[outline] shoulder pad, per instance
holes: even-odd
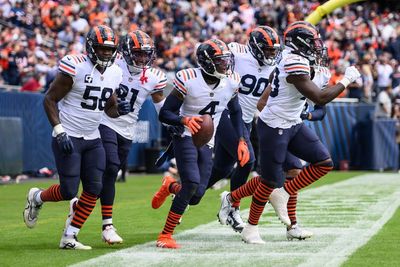
[[[310,75],[310,70],[309,61],[306,59],[298,55],[292,54],[290,54],[285,57],[282,58],[282,62],[285,72],[289,74],[299,75],[300,74],[306,74]]]
[[[247,49],[246,45],[240,44],[236,42],[233,42],[228,44],[229,49],[233,52],[231,53],[238,54],[243,53],[247,53]]]
[[[86,56],[84,55],[66,55],[60,60],[58,69],[62,72],[72,77],[74,77],[76,74],[76,68],[79,64],[87,61],[88,60]]]
[[[167,79],[166,74],[162,71],[158,69],[154,68],[149,68],[149,72],[152,73],[153,76],[155,81],[155,85],[153,90],[152,93],[154,93],[160,91],[161,91],[166,87],[167,83]]]

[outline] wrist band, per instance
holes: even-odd
[[[61,133],[65,132],[63,128],[62,124],[57,124],[57,125],[53,127],[53,129],[56,135],[60,134]]]
[[[342,84],[343,84],[345,88],[351,83],[349,79],[345,77],[343,78],[338,82]]]

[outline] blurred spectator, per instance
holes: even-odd
[[[386,86],[378,95],[376,105],[375,117],[378,118],[390,118],[392,113],[392,97],[391,92],[392,94],[392,87],[390,86]]]
[[[393,68],[392,67],[389,63],[389,59],[387,54],[384,54],[379,57],[379,61],[376,65],[377,79],[378,93],[390,86],[391,88],[392,83],[391,76],[393,72]]]
[[[172,73],[183,67],[197,66],[193,54],[196,44],[209,38],[219,38],[228,43],[233,42],[246,43],[248,33],[258,24],[268,25],[277,29],[280,34],[289,23],[303,19],[325,1],[309,0],[305,1],[291,0],[237,0],[233,1],[215,0],[182,1],[178,0],[158,1],[141,0],[123,1],[112,0],[100,1],[79,0],[81,1],[0,0],[0,60],[1,76],[6,84],[19,85],[24,84],[32,71],[38,71],[43,79],[52,78],[53,72],[46,72],[45,64],[54,64],[67,53],[84,53],[84,35],[90,26],[104,23],[109,25],[120,35],[138,29],[146,31],[154,38],[158,57],[154,64]],[[327,46],[334,81],[341,77],[343,68],[351,63],[360,66],[363,81],[347,92],[342,93],[342,97],[354,96],[370,102],[374,92],[389,85],[396,86],[399,82],[398,63],[400,59],[400,20],[399,5],[393,1],[367,2],[350,5],[336,10],[320,22],[319,28]]]
[[[29,79],[27,81],[21,88],[21,91],[35,92],[39,92],[42,88],[42,86],[39,81],[40,80],[40,76],[38,73],[34,73],[32,77]]]
[[[366,102],[370,102],[372,101],[372,97],[373,79],[373,72],[371,64],[371,57],[369,54],[365,54],[361,62],[361,66],[360,69],[362,75],[363,85],[363,89],[364,93],[363,94],[363,98]]]

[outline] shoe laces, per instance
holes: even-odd
[[[117,232],[117,229],[112,225],[108,225],[103,229],[106,231],[112,231]]]

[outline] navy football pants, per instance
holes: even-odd
[[[323,161],[331,157],[326,147],[321,142],[316,134],[308,127],[304,123],[298,124],[287,129],[271,128],[260,119],[259,119],[257,124],[260,144],[260,159],[261,175],[267,186],[274,188],[278,188],[283,186],[285,179],[283,166],[287,156],[287,150],[295,156],[313,164]]]
[[[171,211],[182,215],[188,204],[193,205],[197,205],[200,201],[204,194],[208,183],[212,167],[212,149],[207,145],[205,145],[200,148],[195,147],[191,137],[187,136],[182,137],[178,136],[173,137],[174,150],[177,166],[180,175],[182,187],[179,193],[175,197],[172,204]]]
[[[255,161],[255,156],[253,147],[250,141],[250,133],[251,123],[245,124],[244,131],[244,135],[250,154],[250,161],[242,168],[238,163],[236,168],[233,170],[235,162],[238,162],[237,154],[237,150],[239,142],[239,137],[238,137],[230,119],[228,109],[223,111],[217,130],[215,138],[214,158],[214,162],[210,179],[207,189],[208,188],[215,184],[219,180],[230,176],[231,180],[231,191],[232,191],[238,188],[242,185],[246,183],[247,179]]]
[[[100,138],[92,140],[85,140],[81,138],[70,137],[74,146],[74,152],[70,155],[65,155],[59,148],[55,137],[52,141],[52,147],[55,158],[56,166],[59,174],[60,184],[60,189],[63,199],[68,200],[77,196],[80,182],[82,180],[83,191],[97,196],[100,194],[102,187],[102,178],[105,167],[105,152]]]
[[[112,129],[104,125],[100,125],[99,129],[101,136],[106,155],[106,165],[103,177],[103,188],[100,196],[101,204],[104,205],[113,205],[115,196],[115,183],[118,173],[122,166],[126,163],[130,148],[131,148],[132,140],[127,139],[123,137],[116,132]]]

